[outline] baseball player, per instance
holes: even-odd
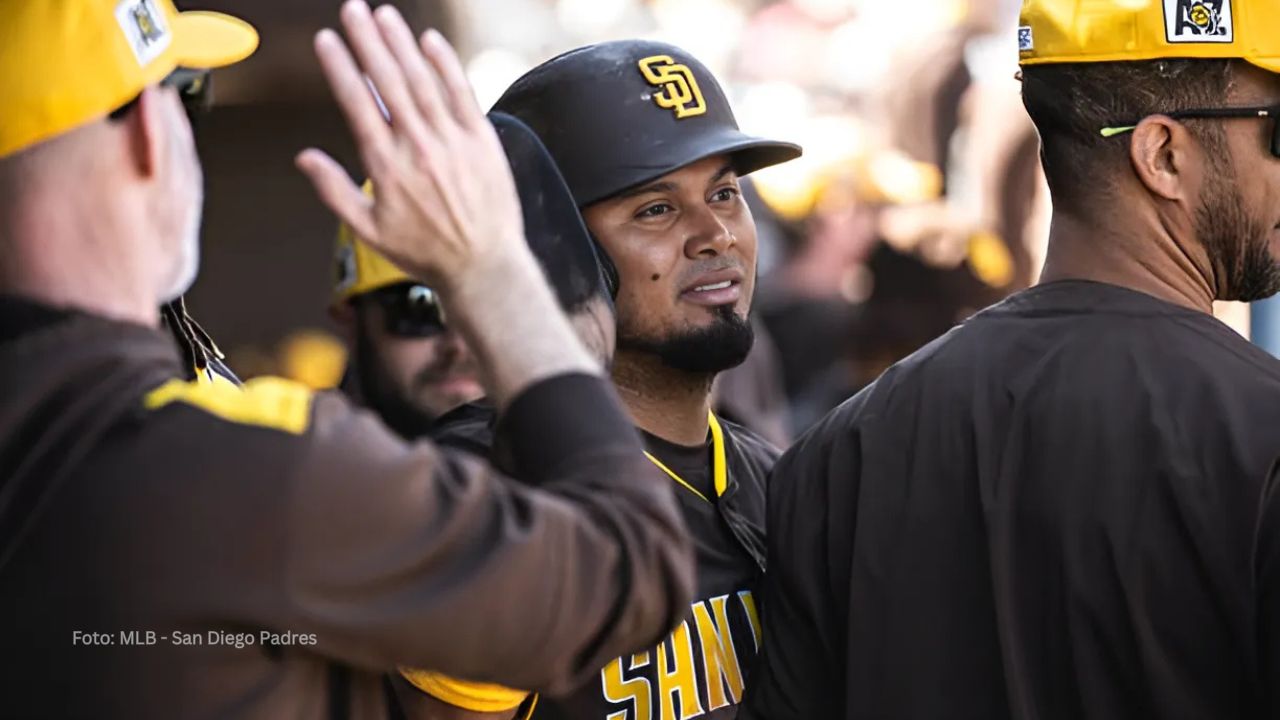
[[[452,320],[482,360],[482,371],[531,487],[512,482],[476,458],[426,442],[409,445],[335,395],[315,395],[295,384],[269,378],[239,387],[190,382],[170,336],[159,330],[158,306],[181,295],[195,276],[201,172],[178,94],[205,71],[248,56],[258,37],[245,23],[214,13],[179,14],[168,0],[62,0],[0,4],[0,316],[0,374],[7,382],[0,417],[0,604],[6,649],[27,659],[0,679],[5,714],[17,717],[385,717],[384,674],[405,664],[542,691],[576,687],[610,659],[665,637],[691,599],[692,557],[672,490],[642,456],[642,444],[592,358],[577,340],[524,239],[520,205],[497,134],[476,105],[456,56],[437,33],[416,39],[395,9],[350,1],[341,10],[348,43],[330,30],[317,35],[316,51],[378,193],[372,200],[325,153],[309,150],[298,159],[324,200],[375,249],[440,294]],[[366,75],[386,100],[393,122],[385,122],[369,92]]]
[[[1259,300],[1280,290],[1280,127],[1280,17],[1266,0],[1172,0],[1150,3],[1025,0],[1019,29],[1024,104],[1042,140],[1042,162],[1053,196],[1053,223],[1042,283],[986,310],[890,370],[802,438],[777,464],[769,493],[769,571],[765,582],[763,650],[740,717],[756,720],[831,718],[992,718],[1275,717],[1280,683],[1280,518],[1268,472],[1280,449],[1280,363],[1212,317],[1213,300]]]
[[[533,132],[512,117],[496,114],[490,116],[510,163],[523,210],[525,235],[559,302],[585,347],[606,365],[612,356],[614,340],[613,296],[617,281],[606,276],[594,245],[558,170]],[[411,352],[433,352],[432,347],[412,348],[453,332],[434,293],[408,277],[342,223],[337,236],[335,262],[338,271],[335,289],[335,314],[349,321],[352,313],[370,312],[358,306],[370,293],[387,292],[392,297],[375,300],[384,314],[372,321],[404,339],[397,341],[412,346],[396,350],[400,358]],[[491,684],[465,681],[432,672],[405,668],[402,674],[392,676],[393,716],[442,720],[467,718],[476,713],[502,712],[507,717],[523,703],[526,718],[536,698],[529,693]],[[433,428],[437,442],[487,456],[492,454],[491,425],[497,420],[491,401],[441,406],[442,418],[419,413],[401,415],[398,428],[386,402],[369,406],[404,438],[426,437]],[[393,385],[386,363],[368,363],[363,356],[364,368],[359,374],[361,387]],[[365,183],[364,193],[373,196],[372,183]],[[411,396],[397,402],[411,403]]]
[[[515,82],[493,108],[527,123],[544,143],[572,191],[588,227],[617,278],[617,347],[612,366],[612,378],[645,440],[647,458],[678,491],[680,506],[698,548],[698,593],[673,634],[658,645],[617,658],[567,697],[541,697],[532,717],[550,720],[661,720],[665,718],[727,718],[735,715],[761,635],[755,588],[763,568],[765,479],[778,452],[755,434],[711,413],[711,386],[718,373],[742,362],[753,344],[748,317],[756,275],[756,228],[741,196],[740,179],[752,171],[799,156],[797,146],[748,136],[738,129],[726,97],[711,73],[687,52],[667,44],[632,40],[583,47],[545,62]],[[510,710],[478,717],[510,718]]]
[[[618,288],[616,278],[607,272],[558,169],[535,134],[519,120],[500,113],[490,114],[513,171],[524,212],[526,237],[561,306],[584,346],[606,366],[614,353],[613,296]],[[426,670],[407,667],[389,678],[396,697],[395,716],[426,720],[469,720],[473,718],[527,718],[538,698],[534,694],[497,685],[467,681]],[[439,444],[494,458],[495,462],[514,475],[536,483],[542,470],[521,466],[512,445],[519,442],[499,420],[492,402],[487,399],[459,406],[433,423],[416,426],[417,435],[428,434]],[[351,237],[362,252],[373,253],[357,238]]]

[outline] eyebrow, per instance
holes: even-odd
[[[649,193],[675,192],[678,188],[675,183],[668,181],[660,181],[646,185],[619,193],[618,198],[629,198]],[[734,167],[731,162],[725,164],[711,179],[709,184],[713,184],[722,180],[725,176],[734,171]]]
[[[730,162],[724,165],[711,180],[710,183],[713,184],[723,179],[725,176],[734,171],[734,165]]]
[[[653,183],[619,193],[618,198],[628,198],[649,193],[672,192],[678,188],[674,183],[667,181]]]

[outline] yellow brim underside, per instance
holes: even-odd
[[[1077,57],[1068,56],[1056,57],[1042,57],[1024,58],[1019,63],[1024,66],[1054,64],[1086,63],[1093,62],[1133,62],[1165,58],[1171,56],[1153,53],[1149,56],[1130,54],[1126,55]],[[1263,57],[1261,58],[1238,58],[1269,72],[1280,74],[1280,57]],[[1224,58],[1189,58],[1193,59],[1226,59]]]
[[[1248,62],[1269,72],[1280,74],[1280,57],[1273,57],[1269,58],[1246,58]]]
[[[204,11],[180,12],[174,21],[174,56],[178,66],[195,69],[211,69],[231,65],[248,57],[257,49],[259,41],[258,34],[250,24],[238,18],[220,13]]]

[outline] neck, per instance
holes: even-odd
[[[613,380],[636,425],[642,430],[673,443],[689,446],[702,445],[706,440],[714,374],[690,373],[665,366],[654,355],[619,351],[615,357],[612,369]]]
[[[59,200],[67,193],[27,197],[0,210],[0,247],[5,255],[0,261],[0,291],[46,305],[78,310],[111,319],[154,327],[159,324],[159,310],[147,259],[138,256],[137,238],[113,230],[110,213],[94,215],[74,201]]]
[[[1095,281],[1132,289],[1180,306],[1211,314],[1216,293],[1216,275],[1206,253],[1189,251],[1174,240],[1174,233],[1158,220],[1134,227],[1131,212],[1125,222],[1107,213],[1085,219],[1076,213],[1055,210],[1041,282],[1076,279]]]

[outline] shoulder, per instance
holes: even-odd
[[[200,449],[204,454],[226,454],[227,443],[239,445],[252,452],[265,452],[267,448],[295,449],[314,464],[358,464],[377,457],[397,457],[415,445],[406,444],[371,413],[354,407],[338,392],[316,392],[299,383],[279,378],[257,378],[241,386],[220,382],[171,380],[147,393],[142,403],[152,419],[163,421],[151,427],[166,427],[165,435],[175,442]]]
[[[1280,388],[1280,360],[1256,345],[1248,341],[1216,318],[1205,317],[1198,319],[1185,319],[1182,324],[1187,327],[1188,340],[1169,347],[1161,342],[1161,348],[1176,354],[1182,365],[1203,376],[1222,379],[1238,384],[1259,387]]]
[[[896,369],[890,369],[879,379],[831,411],[800,436],[776,461],[770,484],[769,501],[773,512],[775,503],[780,509],[783,497],[793,498],[798,495],[823,495],[825,486],[832,481],[856,483],[859,467],[863,428],[878,412],[871,407],[871,399],[882,392],[881,387],[895,382]]]
[[[772,468],[782,453],[780,449],[760,435],[746,427],[717,415],[716,418],[719,424],[725,440],[726,452],[745,462],[757,467],[763,468],[766,472]]]
[[[277,378],[264,378],[251,381],[242,387],[225,382],[171,380],[147,392],[143,400],[144,410],[153,415],[184,414],[192,410],[199,419],[212,425],[225,424],[244,427],[264,429],[295,435],[304,435],[312,427],[315,396],[310,389],[297,383]]]

